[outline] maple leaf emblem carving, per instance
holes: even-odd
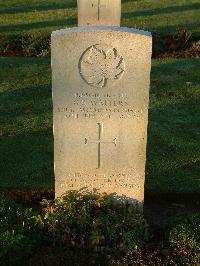
[[[79,67],[80,73],[85,82],[86,82],[90,85],[96,86],[99,87],[104,87],[106,84],[108,80],[114,80],[119,79],[122,75],[124,71],[124,60],[122,56],[118,54],[117,50],[115,48],[111,48],[103,49],[98,46],[100,45],[93,45],[93,46],[86,50],[83,54],[81,58],[79,63]]]

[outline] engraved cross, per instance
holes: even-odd
[[[102,7],[106,7],[105,3],[104,6],[102,3],[101,5],[101,0],[98,0],[97,4],[92,3],[92,7],[97,7],[98,9],[98,22],[100,19],[100,10]]]
[[[101,145],[106,143],[110,144],[114,144],[116,148],[117,144],[117,139],[115,138],[111,141],[104,141],[102,140],[103,136],[103,123],[97,123],[98,129],[98,136],[97,140],[90,140],[87,138],[85,138],[85,144],[93,143],[97,144],[98,149],[98,153],[97,168],[98,170],[101,166]]]

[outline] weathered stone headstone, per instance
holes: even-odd
[[[121,0],[78,0],[78,26],[120,26],[121,8]]]
[[[68,190],[77,190],[86,186],[90,191],[95,188],[102,192],[115,193],[119,196],[123,196],[130,201],[142,203],[144,198],[144,185],[146,150],[149,92],[152,41],[150,33],[133,29],[114,27],[104,27],[84,27],[59,30],[52,33],[52,51],[54,131],[55,190],[58,197]]]

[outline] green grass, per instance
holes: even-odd
[[[54,181],[53,166],[53,145],[52,122],[51,79],[50,59],[46,57],[42,58],[6,58],[0,57],[0,150],[0,188],[53,188]],[[148,138],[146,186],[146,191],[151,193],[155,192],[160,193],[164,192],[191,193],[200,192],[200,154],[199,150],[200,140],[200,90],[199,59],[181,60],[167,59],[169,60],[153,60],[151,91]]]
[[[23,0],[5,0],[0,2],[0,33],[9,34],[13,34],[26,32],[49,33],[54,30],[60,29],[61,28],[75,26],[77,23],[77,15],[76,0],[59,0],[55,1],[51,0],[33,0],[29,1]],[[131,27],[164,33],[171,31],[173,32],[180,28],[188,29],[194,34],[200,36],[200,28],[199,17],[200,5],[199,0],[167,0],[163,1],[157,0],[122,0],[122,25],[125,26]]]
[[[53,187],[53,170],[52,123],[51,91],[50,78],[50,63],[48,58],[40,59],[0,58],[0,79],[1,83],[0,87],[1,107],[0,111],[1,115],[1,149],[0,184],[4,187]]]
[[[12,55],[33,56],[40,55],[42,56],[50,54],[50,35],[52,31],[68,27],[73,27],[77,25],[77,7],[76,0],[33,0],[29,1],[23,0],[5,0],[0,2],[0,55]],[[175,36],[184,30],[192,34],[190,40],[195,42],[199,40],[200,36],[200,26],[199,15],[200,5],[199,0],[167,0],[163,1],[157,0],[122,0],[122,26],[126,26],[151,31],[154,37],[154,47],[153,45],[154,54],[169,48],[166,39],[168,34]],[[183,43],[183,40],[177,41]],[[181,37],[175,37],[179,39]]]
[[[200,152],[199,148],[200,144],[200,84],[199,59],[189,60],[171,60],[155,61],[153,63],[150,100],[149,133],[147,180],[147,190],[158,192],[187,192],[200,192]]]

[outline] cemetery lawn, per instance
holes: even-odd
[[[77,9],[76,0],[59,0],[55,1],[51,0],[34,0],[30,1],[22,0],[5,0],[0,2],[0,32],[8,34],[21,33],[25,31],[34,32],[38,34],[50,32],[61,28],[75,26],[77,23]],[[147,0],[140,1],[122,0],[122,26],[135,27],[139,29],[143,29],[164,33],[171,31],[173,32],[180,28],[188,29],[193,33],[199,35],[199,24],[198,15],[200,7],[199,0],[168,0],[164,1],[156,0],[151,1]]]
[[[50,58],[46,57],[32,58],[12,58],[0,57],[0,173],[0,190],[15,189],[23,190],[28,189],[54,190],[53,157],[52,109],[51,90],[51,79]],[[199,59],[183,59],[179,60],[173,59],[153,60],[153,65],[151,79],[150,104],[147,156],[146,183],[146,192],[151,194],[168,193],[199,193],[200,187],[200,153],[199,149],[200,143],[200,80]]]

